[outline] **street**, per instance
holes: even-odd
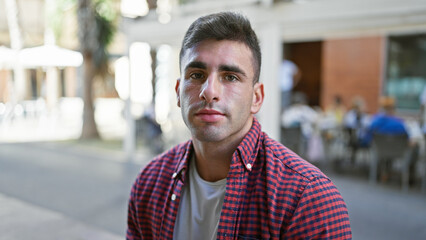
[[[126,226],[127,201],[132,183],[140,169],[153,156],[147,151],[138,152],[133,163],[125,162],[124,152],[109,148],[89,147],[84,145],[67,142],[39,142],[35,143],[14,143],[0,144],[0,215],[0,240],[24,239],[29,235],[33,239],[124,239]],[[354,239],[366,240],[371,239],[426,239],[426,195],[415,189],[405,193],[397,186],[379,184],[374,186],[368,184],[368,180],[360,176],[346,175],[327,172],[342,194],[348,206]],[[45,219],[57,220],[56,226],[51,220],[52,225],[34,231],[36,225]],[[79,232],[87,232],[83,237],[75,235]],[[28,217],[27,212],[34,212],[34,216]],[[62,234],[70,235],[59,237],[62,228]],[[20,229],[21,234],[16,233],[16,229]],[[70,223],[75,227],[69,230]]]

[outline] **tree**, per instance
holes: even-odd
[[[9,30],[9,34],[11,43],[11,48],[15,50],[21,50],[23,46],[23,41],[21,32],[21,28],[19,22],[19,13],[16,0],[5,0],[5,5]],[[16,104],[17,101],[23,100],[25,93],[25,82],[24,71],[21,65],[15,65],[13,70],[14,74],[14,91],[11,99],[13,104]]]
[[[107,48],[113,38],[115,31],[114,21],[116,16],[114,9],[112,5],[112,0],[78,0],[77,10],[77,14],[79,29],[78,36],[80,44],[80,49],[84,58],[83,67],[83,100],[84,104],[83,115],[83,124],[80,139],[99,138],[99,133],[95,121],[93,97],[93,84],[95,76],[105,76],[108,68],[108,55]]]

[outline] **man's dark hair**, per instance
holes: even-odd
[[[183,40],[179,58],[181,62],[186,50],[193,47],[204,40],[229,40],[241,42],[247,45],[251,51],[253,56],[253,65],[255,66],[254,73],[255,73],[254,82],[258,82],[260,73],[261,61],[261,53],[258,39],[248,19],[244,16],[240,14],[232,12],[221,12],[198,18],[195,22],[193,22],[187,31]]]

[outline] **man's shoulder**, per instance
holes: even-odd
[[[272,169],[280,175],[287,178],[288,177],[295,178],[307,183],[310,182],[319,177],[323,177],[327,178],[327,176],[323,173],[317,167],[305,160],[288,148],[276,140],[271,138],[265,133],[264,142],[264,147],[266,160],[267,164],[272,165]]]
[[[169,175],[171,176],[181,162],[185,155],[189,149],[191,144],[191,140],[186,142],[182,143],[175,146],[155,157],[142,169],[138,177],[140,180],[150,178],[158,178],[164,175]]]

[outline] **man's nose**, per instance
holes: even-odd
[[[220,81],[217,75],[213,74],[212,73],[206,80],[203,84],[201,89],[200,98],[204,100],[208,103],[215,101],[218,101],[220,98]]]

